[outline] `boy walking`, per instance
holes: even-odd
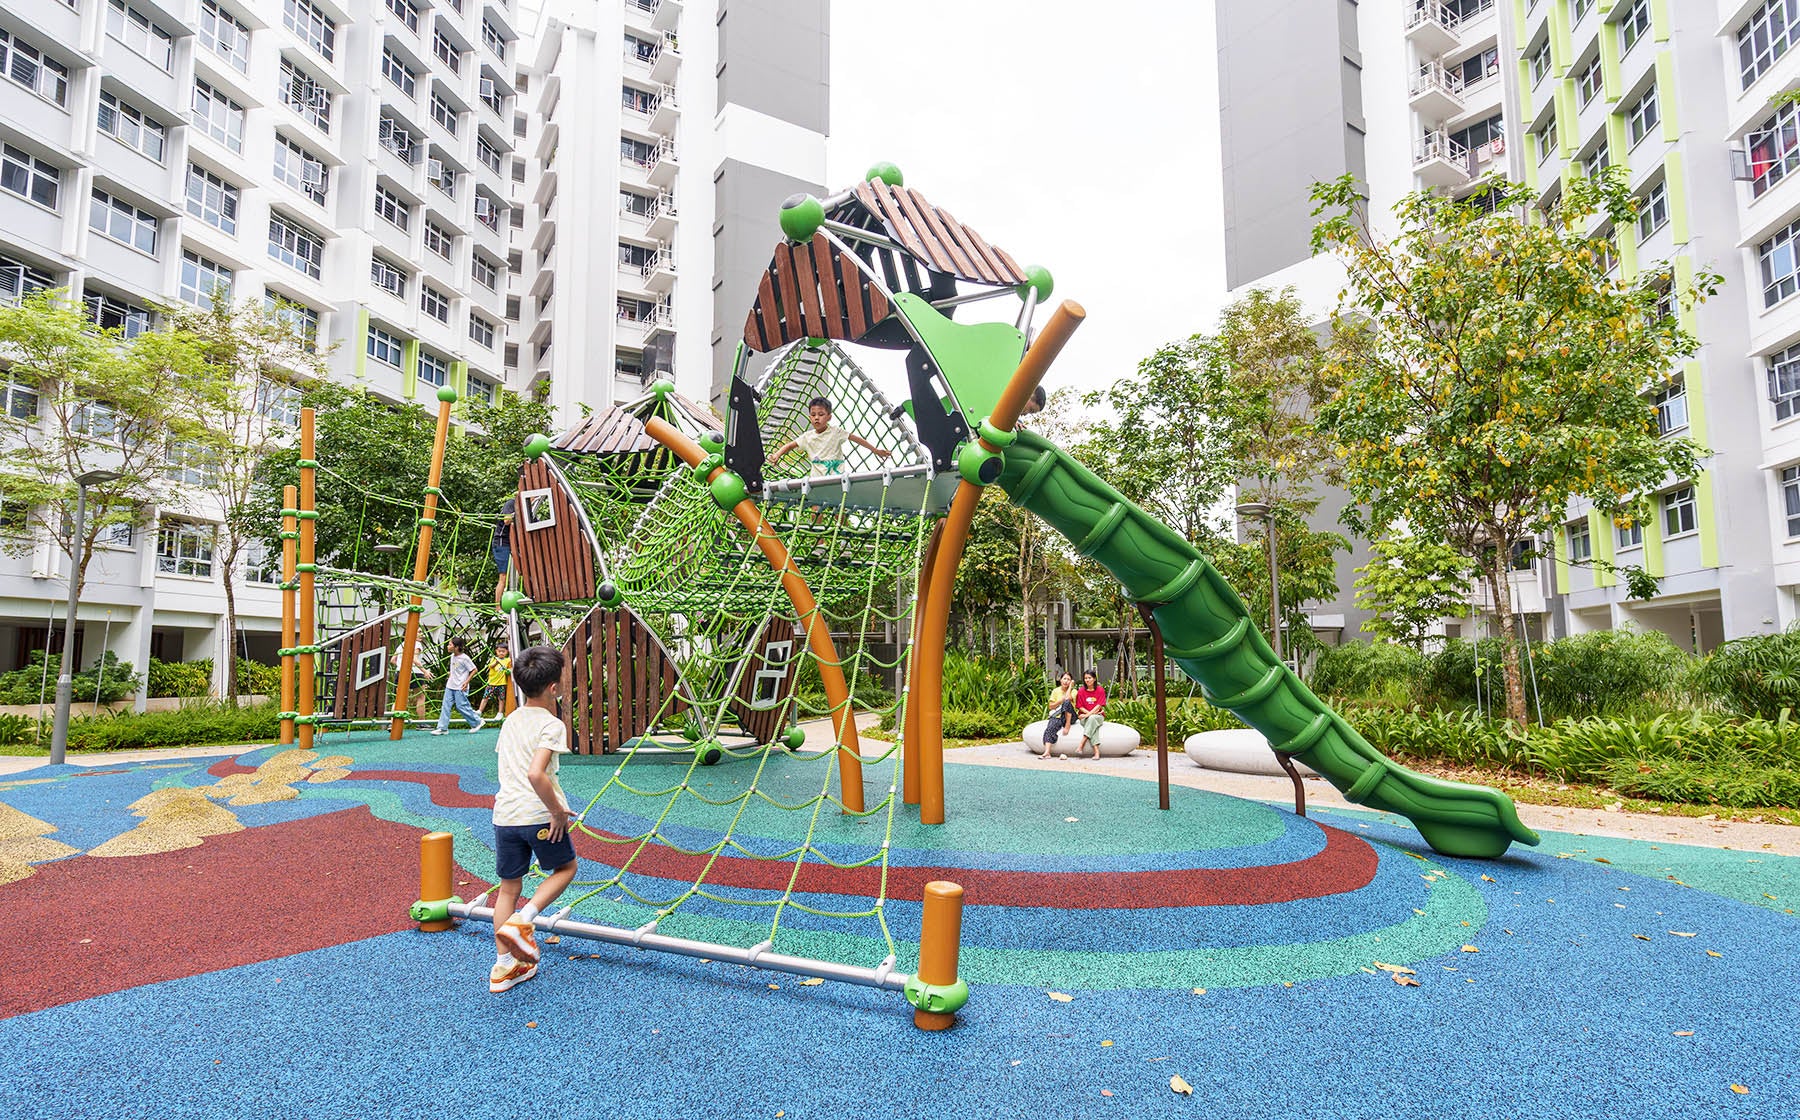
[[[568,752],[566,730],[555,709],[565,659],[559,651],[546,645],[523,649],[513,663],[513,681],[526,700],[504,720],[497,744],[499,789],[494,802],[496,873],[500,880],[493,911],[497,957],[490,974],[490,992],[500,993],[536,975],[540,952],[535,939],[534,920],[573,880],[579,865],[568,833],[570,810],[556,777],[560,754]],[[514,912],[532,857],[549,874],[523,907]]]
[[[467,655],[465,639],[452,637],[447,644],[451,656],[445,693],[441,705],[438,724],[431,734],[442,735],[447,733],[452,711],[460,712],[469,724],[469,732],[474,733],[483,730],[485,722],[470,704],[468,693],[469,682],[476,670],[475,662]]]

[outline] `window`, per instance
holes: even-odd
[[[273,170],[276,179],[296,189],[311,201],[321,206],[325,206],[329,188],[329,172],[322,158],[316,156],[284,136],[277,135],[274,153]]]
[[[1753,197],[1759,197],[1800,165],[1800,107],[1791,103],[1781,106],[1770,120],[1745,137],[1745,147]]]
[[[320,319],[319,311],[272,292],[265,292],[264,309],[266,317],[282,324],[292,333],[294,341],[302,348],[310,352],[316,350]],[[274,418],[265,406],[263,398],[264,386],[279,384],[265,379],[258,385],[257,410],[260,414]],[[281,387],[293,393],[293,409],[298,409],[298,391],[286,386]],[[294,420],[285,422],[290,426],[297,424],[298,411],[294,411]]]
[[[496,174],[502,173],[502,156],[496,147],[488,141],[485,135],[477,135],[476,152],[478,160]]]
[[[456,195],[456,171],[439,159],[427,160],[427,181],[433,186],[448,197],[454,199]],[[479,218],[479,199],[478,198],[477,214]]]
[[[1616,550],[1624,550],[1642,546],[1642,522],[1635,520],[1628,521],[1614,521]]]
[[[449,373],[449,363],[446,359],[422,349],[419,354],[417,376],[419,380],[433,386],[442,387],[448,383]]]
[[[235,234],[237,227],[237,217],[240,195],[239,189],[211,172],[189,164],[186,189],[186,208],[188,213],[229,234]]]
[[[213,569],[214,533],[211,527],[205,527],[186,521],[166,520],[159,526],[157,550],[158,573],[185,576],[210,578]]]
[[[421,283],[420,306],[424,312],[441,323],[447,323],[449,319],[450,305],[450,297],[429,284]]]
[[[424,242],[427,249],[447,261],[452,259],[454,240],[454,235],[432,221],[426,221],[424,231]]]
[[[374,284],[379,288],[397,297],[405,298],[407,274],[399,267],[378,256],[372,256],[371,277]]]
[[[1580,164],[1583,175],[1591,179],[1598,179],[1610,166],[1610,147],[1608,142],[1603,138],[1597,147],[1586,156],[1582,158]]]
[[[656,155],[655,145],[643,142],[627,137],[621,137],[620,148],[622,162],[634,164],[647,168],[654,164]]]
[[[377,187],[374,198],[374,210],[377,215],[403,231],[409,229],[410,219],[410,205],[386,187]]]
[[[366,350],[369,357],[381,363],[397,369],[403,368],[405,345],[399,338],[379,328],[370,327],[367,338]]]
[[[150,311],[100,293],[89,293],[83,299],[84,309],[90,320],[103,329],[120,331],[123,337],[129,339],[150,329],[152,324],[152,315]]]
[[[247,73],[250,33],[247,26],[222,9],[212,0],[203,0],[201,5],[198,37],[201,43],[241,73]]]
[[[498,231],[500,207],[493,198],[481,193],[477,193],[474,203],[474,215],[477,221],[491,230]]]
[[[1503,117],[1499,112],[1490,117],[1450,134],[1450,140],[1470,151],[1504,137]]]
[[[457,136],[459,127],[459,119],[457,111],[442,95],[434,92],[430,101],[430,112],[432,120],[440,125],[452,136]]]
[[[485,76],[480,79],[478,91],[479,99],[497,116],[504,116],[506,95],[501,89],[497,80]]]
[[[645,217],[650,216],[653,210],[655,201],[653,197],[626,190],[620,190],[620,212]]]
[[[1661,499],[1666,540],[1697,531],[1697,512],[1694,492],[1692,486],[1685,486],[1664,494]]]
[[[92,193],[89,224],[91,228],[115,240],[146,253],[155,253],[159,220],[155,215],[95,188]]]
[[[18,501],[7,498],[4,494],[0,494],[0,533],[15,535],[24,534],[28,528],[30,510]]]
[[[99,101],[98,129],[159,163],[165,151],[166,135],[164,126],[148,118],[136,107],[121,101],[110,92],[102,91]]]
[[[469,319],[468,331],[470,339],[487,349],[493,349],[495,344],[496,330],[496,324],[478,314],[471,312]]]
[[[623,35],[625,54],[626,58],[648,63],[654,61],[659,51],[659,44],[653,41],[640,39],[629,33]]]
[[[0,146],[0,188],[45,207],[53,209],[58,205],[60,186],[60,170],[51,164],[10,145]]]
[[[452,74],[460,74],[462,54],[460,48],[442,31],[440,22],[440,28],[434,32],[433,43],[433,53],[444,62]]]
[[[1782,351],[1764,358],[1767,369],[1769,398],[1775,405],[1776,420],[1783,420],[1800,414],[1800,343]]]
[[[487,49],[503,62],[506,58],[507,41],[496,27],[485,16],[482,22],[482,40]]]
[[[1621,51],[1621,55],[1628,53],[1644,36],[1650,29],[1651,17],[1651,0],[1633,0],[1629,8],[1618,22],[1618,31]]]
[[[1668,223],[1669,217],[1666,180],[1658,180],[1639,201],[1639,212],[1637,216],[1637,224],[1640,240],[1647,238]]]
[[[1567,528],[1570,561],[1579,563],[1589,561],[1592,555],[1592,545],[1589,524],[1584,520],[1570,524]]]
[[[0,72],[13,82],[60,106],[66,105],[69,74],[68,68],[50,58],[35,48],[20,41],[4,30],[0,30]]]
[[[384,48],[382,56],[381,72],[392,84],[408,97],[414,96],[416,89],[416,75],[392,48]]]
[[[1556,116],[1553,112],[1546,120],[1544,125],[1537,135],[1538,160],[1541,163],[1552,156],[1557,152],[1559,142]]]
[[[1738,28],[1736,34],[1742,87],[1747,89],[1780,58],[1785,55],[1800,33],[1800,0],[1764,0]],[[1638,0],[1639,6],[1647,6],[1647,0]]]
[[[284,0],[284,25],[324,59],[330,62],[334,56],[336,24],[309,0]]]
[[[121,521],[98,525],[94,539],[96,547],[129,550],[135,548],[135,525],[129,521]]]
[[[1800,220],[1796,220],[1777,233],[1769,240],[1758,246],[1758,257],[1766,307],[1772,306],[1795,293],[1800,284],[1796,277],[1797,267],[1795,243],[1800,236]]]
[[[216,485],[218,478],[216,458],[205,445],[191,440],[173,440],[165,448],[165,476],[180,484],[207,487]]]
[[[1529,71],[1534,88],[1551,70],[1551,51],[1549,42],[1547,37],[1544,42],[1531,54],[1529,61]]]
[[[244,580],[249,583],[275,586],[279,584],[280,572],[279,556],[271,552],[262,540],[252,538],[244,542],[242,554],[242,572]],[[372,651],[385,657],[386,649]]]
[[[658,98],[656,94],[627,85],[622,87],[622,105],[628,110],[647,115],[655,110]]]
[[[1602,88],[1601,65],[1597,55],[1585,64],[1579,71],[1576,78],[1576,89],[1579,105],[1583,108],[1593,101]]]
[[[71,414],[69,424],[71,430],[98,440],[110,440],[117,436],[122,427],[117,412],[109,406],[99,402],[89,401],[78,404]]]
[[[472,257],[472,277],[476,283],[489,290],[497,290],[498,272],[498,265],[478,253]]]
[[[143,12],[126,4],[121,0],[109,0],[106,24],[107,33],[166,72],[172,71],[173,51],[173,36],[155,23]]]
[[[408,29],[417,32],[419,24],[419,10],[413,0],[385,0],[388,9],[395,14]]]
[[[1789,466],[1780,471],[1780,480],[1786,520],[1786,531],[1789,538],[1800,536],[1800,467]]]
[[[193,101],[194,123],[199,130],[222,144],[234,153],[242,153],[245,118],[245,109],[203,81],[196,80]]]
[[[206,258],[191,250],[184,250],[180,278],[180,295],[186,301],[204,309],[211,308],[215,293],[227,300],[231,299],[234,274],[232,270]]]
[[[325,247],[324,237],[279,214],[272,214],[270,218],[268,252],[270,257],[315,279],[320,278]]]
[[[1521,572],[1531,571],[1536,557],[1537,542],[1529,537],[1512,541],[1509,551],[1510,570]]]
[[[1571,22],[1578,22],[1593,6],[1595,0],[1574,0],[1572,16]]]
[[[1460,74],[1462,84],[1466,88],[1484,80],[1498,72],[1499,67],[1497,47],[1489,47],[1450,67],[1452,71]]]
[[[383,116],[378,125],[378,143],[408,165],[416,164],[419,158],[420,150],[417,137],[403,125],[393,118]]]
[[[280,100],[283,105],[294,110],[300,117],[326,133],[330,133],[332,100],[329,90],[308,74],[284,58],[281,63]]]
[[[55,278],[48,273],[15,259],[0,254],[0,303],[16,305],[31,293],[56,287]],[[35,416],[35,400],[32,411]]]
[[[1627,128],[1631,143],[1634,146],[1647,136],[1660,119],[1656,90],[1653,84],[1627,111]]]
[[[1659,434],[1666,435],[1688,427],[1689,422],[1684,379],[1677,376],[1667,385],[1655,393],[1652,398],[1657,414]]]
[[[496,391],[494,384],[481,378],[470,376],[468,380],[468,391],[470,396],[492,406],[495,401]]]

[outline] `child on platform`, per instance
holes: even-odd
[[[499,791],[495,796],[493,814],[498,885],[493,912],[497,958],[490,974],[490,992],[500,993],[536,975],[540,952],[535,939],[534,920],[573,880],[579,865],[569,835],[570,808],[557,780],[558,754],[568,753],[566,729],[555,709],[565,661],[560,651],[543,645],[523,649],[512,665],[513,679],[525,699],[522,705],[506,717],[497,743]],[[522,908],[514,912],[532,857],[549,874]]]
[[[855,443],[883,459],[892,455],[891,451],[881,448],[833,423],[832,406],[824,396],[810,400],[808,409],[811,427],[777,448],[767,458],[771,465],[797,446],[809,456],[812,475],[833,475],[841,473],[844,463],[844,448],[847,443]]]

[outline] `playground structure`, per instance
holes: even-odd
[[[1151,629],[1159,698],[1164,651],[1219,705],[1264,734],[1291,775],[1294,758],[1328,778],[1354,803],[1407,816],[1436,851],[1484,859],[1537,840],[1501,792],[1417,775],[1379,754],[1275,656],[1240,601],[1205,557],[1047,440],[1016,427],[1021,411],[1085,313],[1067,301],[1031,330],[1054,285],[1046,269],[1026,267],[906,185],[893,165],[877,165],[864,181],[827,199],[790,198],[733,366],[724,431],[664,381],[642,400],[595,415],[559,438],[533,437],[521,475],[501,623],[512,645],[555,644],[569,657],[562,712],[577,756],[619,756],[611,776],[575,824],[614,872],[538,922],[540,929],[908,991],[922,1026],[946,1026],[968,993],[955,976],[955,884],[935,884],[919,974],[903,975],[884,914],[888,844],[857,860],[812,841],[826,810],[892,826],[900,805],[915,805],[924,825],[947,819],[940,682],[953,586],[978,498],[993,484],[1117,577]],[[409,581],[387,581],[408,602],[320,642],[317,578],[352,579],[315,563],[312,417],[303,418],[300,485],[284,516],[284,579],[295,629],[284,641],[283,711],[303,748],[321,726],[386,718],[402,734],[420,625],[450,626],[474,605],[455,602],[427,577],[453,392],[440,392],[436,449]],[[889,953],[870,967],[781,954],[773,948],[789,908],[822,920],[875,920]],[[835,422],[891,456],[852,447],[839,472],[815,475],[809,462],[766,457],[804,428],[808,400],[830,399]],[[868,908],[853,912],[813,909],[794,897],[802,881],[879,864],[883,885]],[[657,929],[697,910],[703,929],[714,914],[744,907],[770,907],[766,936],[748,948]],[[775,852],[735,838],[748,811],[811,813],[807,841]],[[774,756],[818,767],[817,795],[778,805],[757,783]],[[431,873],[413,913],[423,922],[492,918],[490,908],[450,897],[447,876]],[[897,352],[904,361],[907,399],[891,403],[855,358],[863,348]],[[728,760],[756,766],[747,790],[714,800],[696,789],[698,768]],[[618,891],[657,916],[632,927],[570,916]],[[719,809],[717,834],[701,838],[663,825],[683,798]],[[772,897],[742,898],[752,861],[788,861],[794,870]],[[1020,301],[1012,321],[958,322],[961,307],[1005,297]],[[828,717],[832,746],[801,754],[800,718]],[[894,727],[894,742],[870,753],[856,717],[873,714]],[[905,637],[886,659],[863,638],[875,626]],[[869,803],[865,767],[893,769],[885,794]],[[334,667],[325,710],[318,709],[324,658]],[[902,684],[888,697],[870,675],[886,671]],[[660,759],[677,773],[645,771]]]

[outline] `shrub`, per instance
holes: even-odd
[[[238,685],[240,694],[251,695],[261,695],[273,698],[279,698],[281,671],[279,665],[268,665],[240,657],[237,661]]]
[[[1692,659],[1661,633],[1626,629],[1593,632],[1536,644],[1520,653],[1520,668],[1528,717],[1536,718],[1540,707],[1544,718],[1645,714],[1651,705],[1670,701],[1691,669]],[[1503,638],[1482,638],[1477,644],[1455,638],[1426,660],[1423,700],[1438,704],[1473,705],[1477,698],[1477,674],[1484,704],[1504,708]]]
[[[38,729],[38,721],[28,716],[8,713],[0,715],[0,744],[9,745],[27,742],[37,737]]]
[[[276,738],[280,727],[276,703],[234,707],[216,701],[204,701],[170,711],[100,715],[70,721],[69,749],[101,751],[136,748],[265,742]]]
[[[1783,709],[1800,712],[1800,626],[1782,633],[1742,638],[1723,643],[1699,664],[1691,679],[1695,691],[1727,712],[1741,716],[1776,719]]]
[[[72,697],[78,703],[110,703],[136,694],[141,682],[133,667],[108,650],[103,654],[100,664],[73,676]],[[24,668],[0,675],[0,704],[38,704],[41,698],[47,703],[54,699],[56,681],[61,669],[61,655],[49,657],[47,666],[45,650],[34,650],[30,655]]]
[[[149,698],[181,698],[204,697],[210,693],[213,662],[209,659],[187,662],[169,662],[152,658],[149,663],[147,673],[147,688]]]
[[[1419,701],[1427,666],[1426,658],[1416,650],[1391,641],[1349,642],[1326,650],[1319,655],[1312,672],[1311,686],[1316,693],[1367,704],[1371,703],[1408,708]]]

